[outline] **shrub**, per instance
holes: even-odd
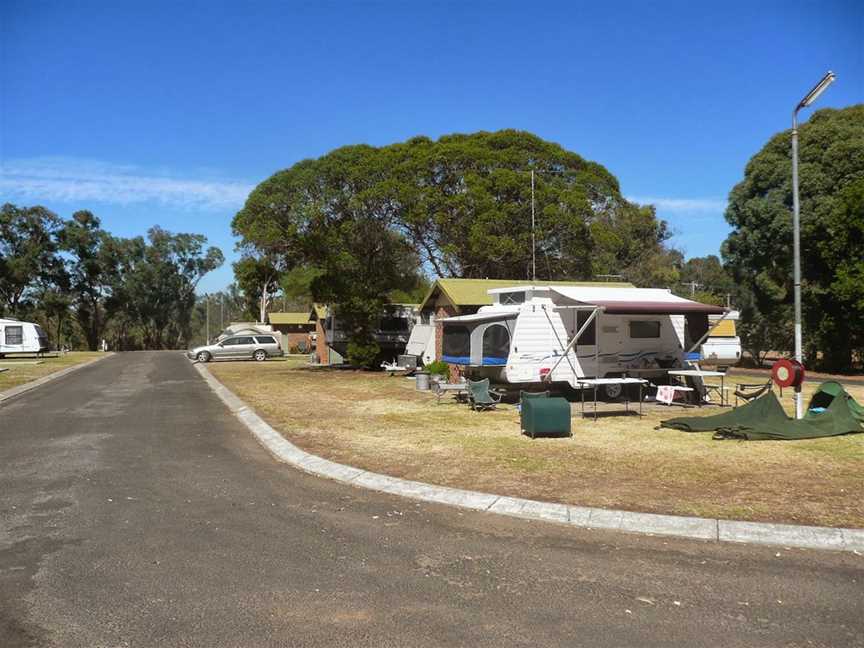
[[[450,372],[448,363],[441,361],[435,361],[425,365],[424,369],[430,373],[430,374],[439,375],[445,378],[449,378],[449,372]]]
[[[347,358],[350,364],[360,367],[369,368],[374,368],[377,359],[380,352],[380,347],[374,340],[368,341],[356,338],[348,342],[347,351]]]

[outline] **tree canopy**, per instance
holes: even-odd
[[[864,350],[864,268],[864,104],[840,110],[826,109],[815,112],[799,129],[799,170],[802,266],[802,296],[805,350],[810,365],[819,361],[826,369],[839,370],[851,367],[853,350]],[[744,296],[742,312],[743,328],[757,327],[770,338],[764,341],[781,351],[790,349],[793,293],[791,147],[791,130],[777,134],[748,162],[743,180],[732,189],[725,217],[734,229],[721,248],[727,267]]]
[[[379,148],[363,145],[342,147],[314,160],[305,160],[268,178],[255,188],[233,222],[234,233],[242,237],[241,248],[246,256],[276,259],[284,272],[303,266],[314,270],[310,284],[313,299],[333,303],[358,331],[357,345],[392,292],[413,290],[425,273],[441,276],[521,279],[531,277],[531,170],[535,171],[537,279],[588,279],[597,274],[622,274],[644,285],[668,285],[676,281],[681,255],[665,246],[670,235],[665,223],[657,219],[652,207],[635,205],[623,198],[616,178],[602,166],[527,132],[506,130],[444,136],[437,140],[421,137]]]
[[[6,314],[13,315],[33,306],[33,298],[37,292],[61,280],[63,265],[57,254],[56,235],[62,220],[55,214],[42,206],[20,207],[6,203],[0,209],[0,301],[0,315]]]

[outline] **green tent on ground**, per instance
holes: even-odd
[[[708,417],[682,417],[661,421],[661,426],[690,432],[714,431],[717,439],[732,438],[752,440],[790,440],[833,436],[864,431],[864,408],[847,393],[841,384],[834,381],[823,382],[811,398],[805,417],[799,420],[790,419],[784,411],[775,394],[771,391],[747,404],[728,412]]]

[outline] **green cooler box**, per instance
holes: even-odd
[[[571,429],[571,413],[570,404],[566,399],[558,397],[546,398],[523,398],[521,405],[521,416],[523,432],[532,438],[540,436],[549,437],[557,437],[572,436]]]

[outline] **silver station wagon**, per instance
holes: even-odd
[[[230,336],[216,343],[197,347],[187,352],[188,358],[202,362],[207,362],[211,360],[244,360],[253,359],[257,361],[263,361],[270,357],[280,357],[284,355],[281,345],[274,335],[260,334]]]

